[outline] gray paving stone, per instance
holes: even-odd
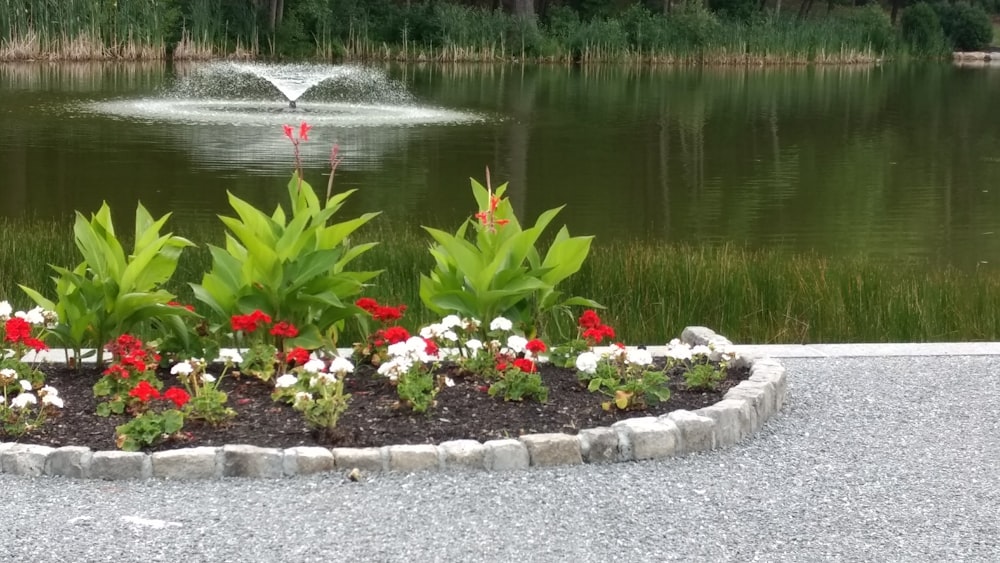
[[[579,435],[582,459],[588,463],[607,463],[620,461],[620,457],[618,435],[616,431],[608,427],[599,427],[580,430]]]
[[[579,437],[558,433],[544,433],[542,434],[532,434],[521,436],[520,440],[527,448],[531,465],[542,467],[581,464],[582,458]]]
[[[712,405],[694,411],[697,415],[709,417],[715,421],[714,430],[714,442],[717,447],[723,447],[735,444],[750,434],[750,430],[752,411],[751,406],[745,400],[725,399]]]
[[[152,453],[152,473],[154,477],[169,479],[212,479],[221,477],[220,448],[210,447],[196,447]]]
[[[90,468],[90,477],[99,479],[114,480],[147,479],[151,476],[151,456],[140,452],[106,451],[99,451],[92,454]]]
[[[302,475],[308,475],[335,470],[335,458],[331,451],[325,448],[301,446],[285,449],[283,453],[283,468],[285,476]]]
[[[86,478],[89,474],[91,460],[93,453],[89,448],[78,446],[67,446],[58,448],[51,452],[45,460],[44,474],[52,476],[60,476],[74,478]]]
[[[764,384],[748,381],[744,381],[732,388],[724,395],[724,399],[740,400],[744,400],[751,406],[750,429],[750,433],[755,433],[760,430],[766,420],[770,417],[771,411],[769,404],[773,399],[768,394],[768,390]]]
[[[484,445],[475,440],[454,440],[444,442],[438,445],[441,467],[448,470],[457,469],[484,469],[486,451]]]
[[[676,410],[659,418],[667,418],[676,425],[680,432],[680,439],[677,446],[677,455],[711,450],[715,448],[714,435],[715,420],[688,410]]]
[[[275,448],[264,448],[247,445],[227,445],[222,447],[223,459],[222,475],[226,477],[271,478],[281,477],[283,473],[283,459],[282,450]]]
[[[669,419],[663,420],[653,417],[640,417],[624,420],[613,424],[611,428],[618,434],[619,450],[623,460],[635,460],[658,459],[675,455],[676,447],[680,434],[678,427]]]
[[[47,457],[55,449],[47,446],[20,444],[14,444],[0,452],[0,466],[3,472],[13,474],[28,476],[39,476],[44,474],[45,462]]]
[[[365,471],[383,471],[387,470],[387,466],[380,448],[333,448],[331,451],[335,459],[335,467],[339,469],[357,469]]]
[[[787,377],[785,368],[778,361],[771,358],[765,358],[755,362],[751,369],[751,375],[750,380],[767,380],[774,384],[775,388],[775,396],[774,403],[776,412],[781,409],[787,395]]]
[[[424,444],[426,445],[398,445],[388,446],[384,448],[388,457],[389,471],[408,472],[431,470],[436,470],[440,468],[440,461],[436,445]]]
[[[526,445],[517,439],[500,439],[484,442],[485,456],[484,463],[487,470],[494,471],[500,471],[526,469],[530,464],[530,457]]]
[[[732,342],[727,338],[706,327],[698,326],[690,326],[683,329],[680,340],[685,343],[692,346],[701,345],[727,346],[732,346]]]

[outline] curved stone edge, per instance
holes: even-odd
[[[398,445],[364,448],[297,447],[282,449],[242,445],[186,448],[152,453],[92,450],[83,446],[54,447],[0,442],[0,472],[28,476],[56,476],[110,480],[158,478],[163,479],[277,478],[315,474],[339,470],[375,472],[393,471],[398,472],[476,470],[499,471],[593,463],[609,463],[674,457],[729,446],[749,437],[783,406],[787,390],[786,369],[775,359],[741,356],[739,361],[751,368],[750,378],[730,389],[719,403],[693,411],[676,410],[664,415],[626,419],[607,427],[583,429],[576,435],[556,433],[522,435],[516,439],[447,441],[436,445]],[[729,340],[704,327],[687,327],[680,339],[690,345],[730,345]]]

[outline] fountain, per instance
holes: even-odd
[[[425,125],[454,125],[482,121],[482,115],[419,104],[402,83],[391,79],[384,71],[355,65],[269,64],[218,62],[205,64],[180,65],[174,68],[179,78],[158,96],[90,102],[78,110],[109,115],[135,123],[155,125],[146,129],[157,143],[168,143],[190,153],[195,161],[208,168],[230,170],[263,172],[286,171],[288,166],[287,140],[281,133],[281,125],[306,121],[312,126],[311,142],[301,145],[301,159],[325,167],[332,144],[339,144],[343,154],[350,155],[344,166],[351,168],[381,166],[385,156],[405,147],[417,127]]]
[[[88,110],[144,121],[198,124],[228,124],[248,126],[271,126],[290,121],[289,112],[297,113],[295,119],[308,120],[313,126],[358,127],[407,126],[427,124],[456,124],[483,120],[479,115],[419,104],[401,83],[390,78],[383,70],[354,65],[279,64],[219,62],[178,68],[180,77],[170,89],[158,97],[97,102],[89,105]],[[284,98],[276,104],[278,95]]]

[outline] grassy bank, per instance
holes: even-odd
[[[639,242],[602,243],[598,240],[586,265],[566,288],[569,293],[593,297],[607,306],[606,316],[625,342],[657,344],[677,335],[685,325],[708,325],[738,342],[768,343],[998,340],[1000,336],[1000,275],[986,271],[969,273],[951,269],[930,269],[923,265],[891,265],[867,259],[825,258],[812,255],[792,255],[733,247],[697,247]],[[15,283],[51,289],[47,262],[68,266],[78,262],[68,221],[58,223],[42,220],[1,219],[0,230],[0,296],[23,306],[30,305]],[[412,328],[435,318],[421,307],[417,291],[417,272],[429,271],[428,239],[416,230],[391,230],[383,225],[366,231],[364,237],[385,242],[355,262],[359,269],[386,269],[368,294],[390,304],[404,303],[410,306],[406,324]],[[200,248],[184,255],[172,288],[190,301],[186,281],[198,281],[209,264],[206,250]],[[174,226],[179,233],[199,243],[218,242],[220,230],[201,226]]]
[[[654,12],[638,3],[610,14],[583,14],[564,6],[546,10],[540,17],[520,17],[507,12],[446,2],[407,2],[343,0],[304,0],[287,3],[281,18],[272,25],[268,13],[252,3],[221,0],[131,0],[111,3],[88,0],[0,0],[0,60],[58,59],[65,60],[240,57],[278,56],[295,58],[494,62],[516,60],[541,61],[749,64],[806,63],[865,63],[900,54],[900,41],[885,12],[876,5],[802,19],[791,10],[777,14],[770,9],[737,19],[717,15],[699,2],[678,3],[669,14]]]

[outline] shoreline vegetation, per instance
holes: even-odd
[[[0,61],[53,60],[138,60],[277,59],[379,61],[697,64],[872,64],[886,59],[946,57],[955,48],[972,47],[954,36],[968,27],[950,21],[947,7],[928,14],[924,2],[902,10],[896,5],[846,5],[830,0],[825,8],[813,8],[813,0],[784,4],[767,0],[651,1],[535,0],[531,2],[416,0],[401,2],[393,0],[121,0],[115,3],[92,0],[0,0]],[[960,5],[976,11],[974,19],[990,22],[983,8]]]
[[[639,344],[662,344],[689,324],[707,325],[739,343],[883,342],[974,341],[1000,339],[1000,279],[990,270],[965,271],[952,267],[938,268],[922,263],[888,263],[871,258],[824,257],[814,254],[752,249],[733,245],[697,246],[639,241],[596,241],[581,271],[565,282],[567,294],[597,296],[615,322],[621,341]],[[53,292],[50,264],[71,267],[80,262],[69,223],[52,219],[0,218],[0,298],[22,307],[32,305],[17,283]],[[416,272],[427,272],[432,264],[426,249],[430,239],[416,228],[392,227],[376,223],[358,233],[357,243],[392,240],[394,244],[379,244],[356,260],[356,267],[385,270],[365,294],[381,302],[413,304],[405,318],[410,330],[437,320],[437,316],[420,305]],[[199,246],[185,251],[169,288],[185,302],[193,302],[188,282],[200,282],[211,261],[204,243],[219,244],[217,228],[179,224],[173,229]],[[362,337],[347,331],[339,345],[348,346]]]

